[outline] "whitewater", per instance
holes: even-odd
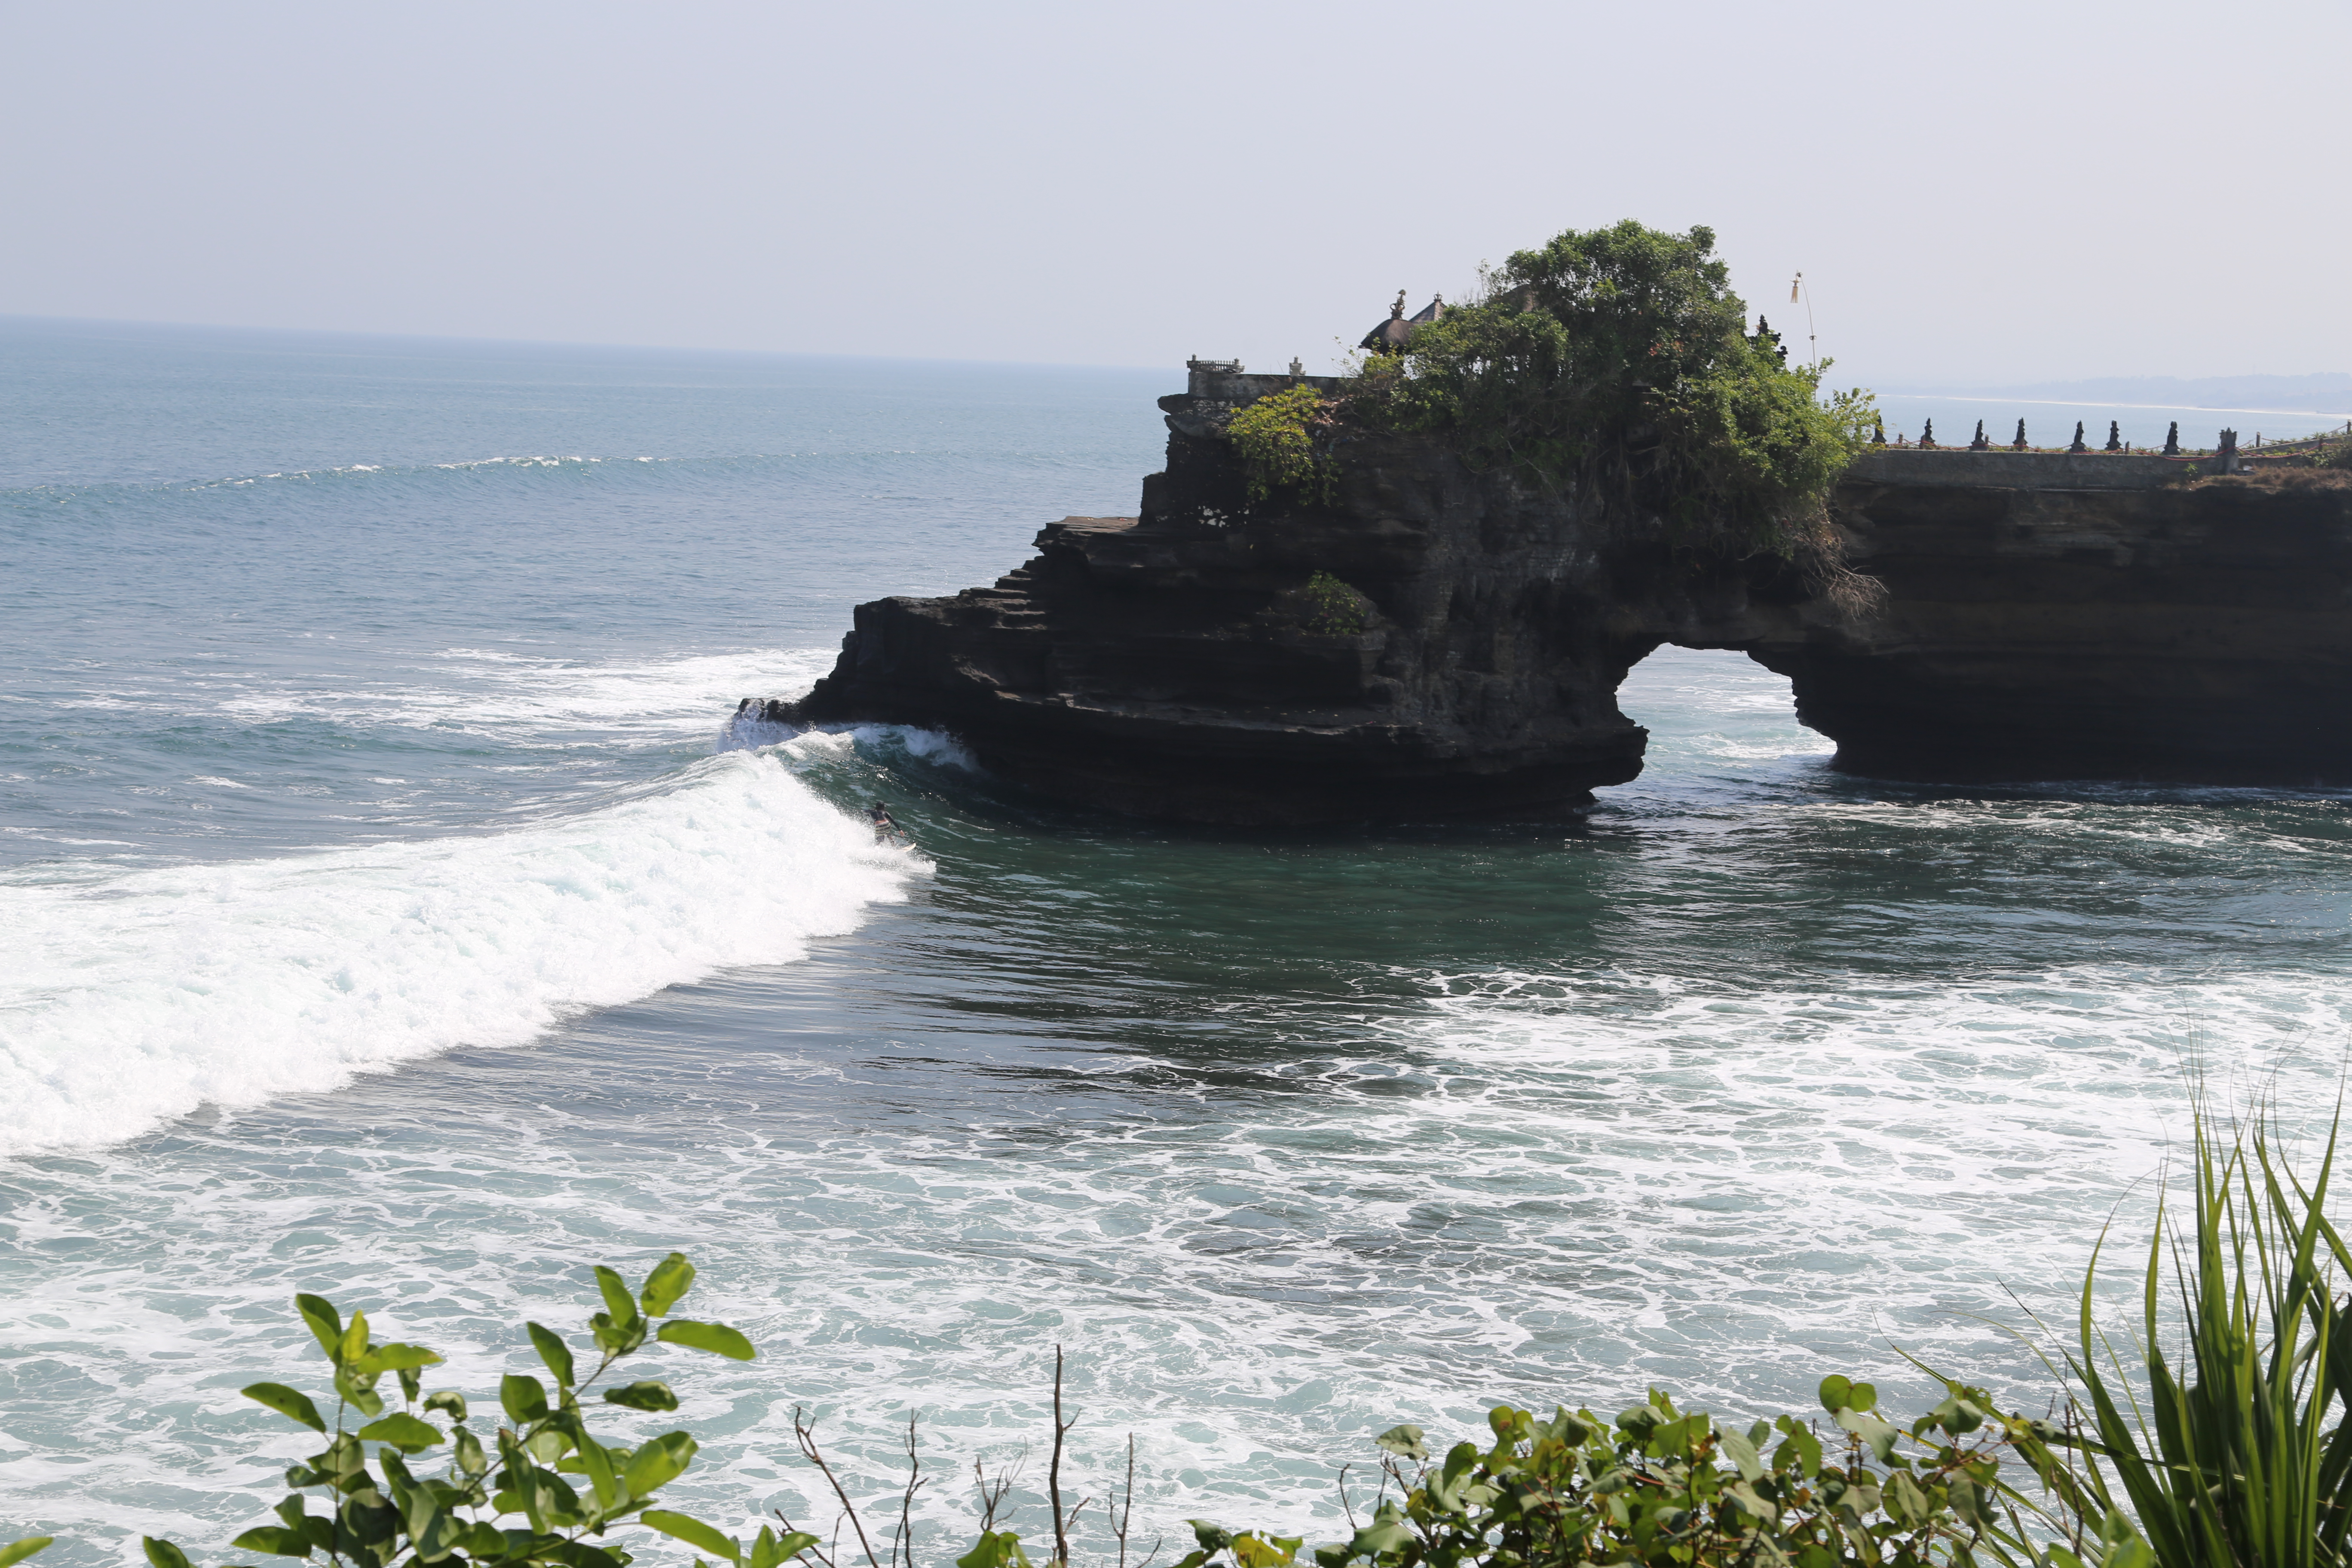
[[[1873,1376],[1900,1403],[1921,1390],[1896,1347],[2033,1400],[2040,1370],[1997,1326],[2063,1314],[2101,1224],[2144,1226],[2198,1076],[2226,1098],[2271,1093],[2297,1127],[2332,1107],[2345,1060],[2352,802],[2340,794],[2042,786],[1948,792],[1837,776],[1778,679],[1737,657],[1663,649],[1633,672],[1622,704],[1653,731],[1650,769],[1579,826],[1210,835],[1054,810],[999,784],[945,737],[885,727],[803,734],[731,718],[741,698],[795,695],[828,667],[855,602],[980,584],[1018,565],[1043,522],[1127,511],[1159,455],[1164,374],[575,350],[0,321],[0,1512],[75,1565],[117,1562],[138,1532],[171,1534],[211,1562],[274,1500],[298,1436],[234,1391],[257,1380],[319,1381],[289,1296],[315,1289],[450,1356],[444,1381],[479,1395],[530,1359],[508,1325],[585,1318],[592,1265],[691,1254],[700,1312],[743,1326],[761,1361],[656,1358],[706,1446],[679,1500],[733,1530],[766,1509],[821,1516],[790,1422],[810,1409],[861,1497],[884,1496],[908,1415],[936,1475],[1027,1458],[1013,1523],[1035,1532],[1053,1347],[1069,1352],[1078,1489],[1099,1496],[1133,1434],[1151,1534],[1199,1516],[1328,1532],[1344,1518],[1334,1478],[1397,1420],[1471,1430],[1495,1401],[1623,1403],[1653,1383],[1732,1415],[1803,1406],[1824,1371]],[[942,1479],[917,1510],[927,1561],[970,1524],[969,1498]],[[862,817],[881,799],[914,847],[877,846]]]

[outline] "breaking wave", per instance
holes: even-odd
[[[863,826],[822,799],[780,754],[735,752],[696,763],[657,786],[602,808],[509,832],[133,873],[91,883],[0,887],[0,921],[13,935],[0,959],[0,1154],[86,1147],[126,1139],[205,1103],[244,1107],[278,1094],[331,1089],[359,1074],[463,1045],[517,1046],[583,1010],[615,1005],[726,968],[800,958],[811,939],[854,930],[868,904],[893,899],[926,865],[904,852],[875,848]]]

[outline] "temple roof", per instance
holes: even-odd
[[[1416,325],[1435,321],[1445,313],[1441,296],[1433,296],[1430,304],[1409,320],[1403,315],[1405,292],[1401,289],[1388,318],[1365,335],[1359,346],[1365,351],[1378,353],[1398,353],[1403,350]]]

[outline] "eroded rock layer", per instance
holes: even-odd
[[[1614,692],[1631,666],[1663,643],[1741,649],[1792,679],[1801,720],[1837,741],[1839,767],[1911,779],[2152,778],[2229,782],[2352,781],[2352,488],[2318,474],[2188,481],[2161,459],[1890,452],[1857,464],[1834,505],[1854,565],[1885,584],[1885,605],[1861,620],[1837,608],[1778,557],[1695,559],[1663,542],[1659,531],[1465,465],[1437,444],[1404,438],[1349,447],[1329,504],[1252,503],[1222,422],[1278,379],[1195,374],[1188,394],[1161,400],[1171,427],[1166,471],[1147,479],[1138,518],[1066,519],[1039,534],[1037,556],[994,585],[937,600],[891,598],[858,606],[838,665],[799,707],[805,721],[881,721],[950,731],[993,771],[1061,799],[1144,816],[1225,824],[1562,814],[1639,773],[1646,732],[1619,711]]]

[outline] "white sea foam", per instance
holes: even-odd
[[[130,1136],[205,1102],[244,1106],[281,1093],[331,1089],[353,1075],[459,1045],[520,1045],[572,1012],[625,1001],[730,966],[791,961],[814,936],[852,930],[867,903],[894,897],[920,862],[872,846],[864,828],[823,801],[776,758],[738,752],[698,763],[657,790],[594,811],[508,833],[140,873],[93,882],[0,887],[0,922],[12,935],[0,952],[0,1153],[96,1145]]]

